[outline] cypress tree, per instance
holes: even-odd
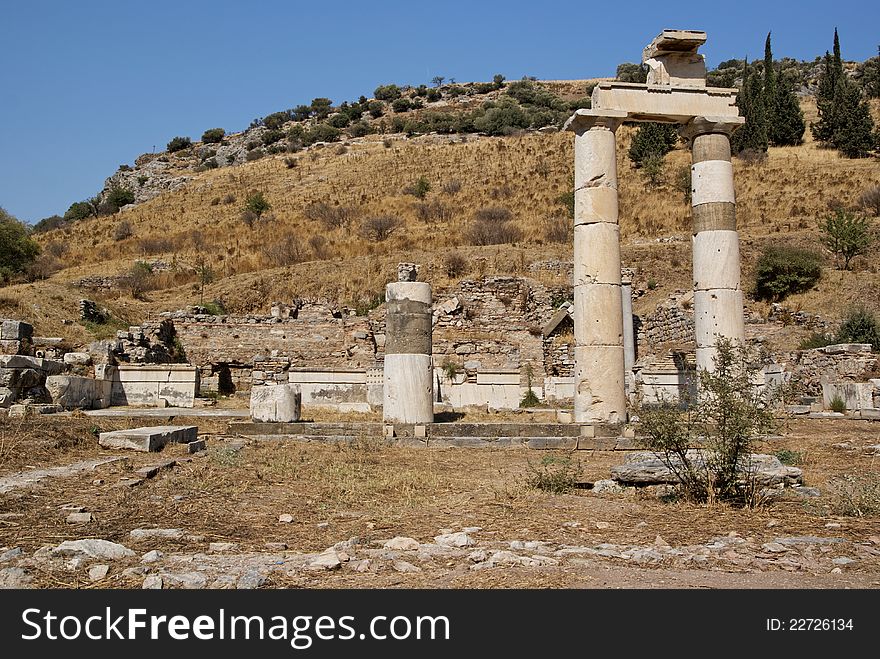
[[[633,138],[628,155],[637,168],[641,167],[645,161],[651,158],[662,158],[678,143],[678,136],[674,125],[651,122],[642,123]]]
[[[845,82],[845,76],[843,70],[838,33],[835,27],[834,38],[834,52],[833,56],[826,51],[823,61],[823,69],[816,96],[819,121],[813,124],[811,128],[814,138],[818,141],[830,144],[833,142],[838,113],[836,98],[840,87],[839,83]]]
[[[874,148],[873,121],[870,114],[867,101],[863,98],[861,92],[856,85],[849,81],[841,80],[838,84],[838,91],[835,97],[835,123],[832,138],[832,144],[845,155],[850,158],[866,157]]]
[[[747,59],[744,65],[743,82],[740,92],[737,97],[737,104],[746,120],[745,124],[734,134],[730,144],[734,153],[738,154],[747,150],[766,152],[768,145],[766,111],[763,95],[762,82],[758,75],[749,68]]]
[[[780,75],[776,81],[775,92],[775,120],[769,125],[771,143],[777,146],[795,146],[801,144],[805,130],[805,124],[803,114],[797,97],[794,92],[792,83],[784,75]]]
[[[772,51],[771,46],[771,34],[769,31],[765,41],[764,62],[763,96],[765,104],[767,122],[772,132],[772,128],[776,121],[776,102],[777,98],[775,86],[777,82],[774,68]]]
[[[835,147],[850,158],[863,157],[875,148],[876,137],[872,134],[874,126],[867,103],[857,85],[846,76],[843,69],[838,33],[835,28],[833,57],[826,52],[822,76],[817,94],[817,104],[820,120],[811,127],[815,139]]]

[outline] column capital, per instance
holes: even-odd
[[[745,118],[738,116],[735,117],[731,116],[720,117],[710,116],[695,116],[691,121],[679,127],[678,131],[680,136],[691,143],[695,137],[707,134],[723,134],[729,137],[734,131],[745,123]]]
[[[624,111],[605,109],[579,109],[564,123],[563,130],[571,131],[579,134],[594,128],[603,128],[614,132],[628,116],[628,112]]]

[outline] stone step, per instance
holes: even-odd
[[[514,423],[509,422],[487,423],[452,423],[425,423],[425,435],[431,439],[474,437],[489,441],[500,437],[539,438],[574,438],[585,437],[617,438],[623,429],[616,424],[592,424]],[[270,423],[248,422],[231,422],[229,431],[248,436],[272,435],[291,436],[382,436],[385,424],[373,422],[328,423],[324,422]],[[395,424],[395,436],[400,437],[413,437],[414,425]]]
[[[457,437],[429,437],[425,438],[405,437],[387,438],[389,445],[434,448],[450,447],[463,448],[525,448],[537,450],[631,450],[636,448],[632,439],[623,437],[599,437],[595,438],[575,437],[533,437],[523,436],[505,437],[459,436]],[[288,434],[249,434],[250,439],[261,441],[295,441],[325,443],[352,443],[365,440],[380,440],[380,435],[367,436],[346,434],[331,435]]]
[[[100,433],[99,444],[106,448],[127,449],[145,452],[158,451],[166,444],[171,442],[182,443],[189,443],[197,439],[198,426],[154,426]]]

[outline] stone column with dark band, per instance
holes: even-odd
[[[412,264],[399,264],[399,281],[390,283],[386,287],[386,338],[384,368],[383,419],[386,423],[420,424],[433,422],[433,388],[434,380],[432,358],[432,292],[429,283],[415,281],[416,266]]]
[[[696,349],[697,367],[710,371],[714,369],[715,345],[720,336],[740,344],[744,343],[743,295],[741,284],[739,240],[736,224],[736,208],[729,136],[742,122],[741,118],[696,117],[681,129],[681,134],[690,140],[692,153],[693,272]]]

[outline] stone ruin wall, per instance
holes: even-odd
[[[350,311],[321,302],[310,301],[290,306],[275,304],[272,315],[218,316],[180,311],[163,313],[158,320],[146,322],[139,330],[142,337],[156,337],[163,323],[172,323],[189,362],[199,366],[203,390],[247,391],[254,383],[286,382],[289,369],[308,367],[330,369],[368,369],[383,361],[385,341],[385,305],[371,311],[366,317],[350,315]],[[437,367],[453,363],[457,372],[466,374],[468,381],[475,381],[477,371],[519,370],[526,364],[531,365],[535,385],[539,386],[545,374],[545,352],[541,326],[552,313],[551,300],[565,293],[548,288],[530,279],[515,277],[488,277],[480,281],[464,280],[454,289],[435,295],[434,307],[433,350]],[[559,361],[571,367],[573,358],[564,346]],[[131,328],[129,346],[137,345],[139,336],[132,334]]]

